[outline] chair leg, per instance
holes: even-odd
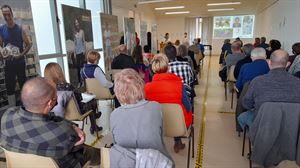
[[[231,104],[231,109],[233,109],[233,103],[234,93],[234,89],[232,89]]]
[[[84,126],[85,122],[84,120],[86,119],[83,119],[82,124],[82,130],[84,130]]]
[[[190,159],[190,155],[191,141],[191,137],[187,138],[189,139],[188,151],[187,162],[187,168],[189,168]]]
[[[246,133],[246,127],[245,125],[243,132],[243,143],[242,152],[242,156],[244,156],[245,145]]]
[[[225,96],[225,101],[227,101],[227,82],[225,80],[224,84]]]
[[[194,127],[192,125],[192,158],[194,158]]]
[[[251,153],[252,153],[251,146],[250,138],[248,138],[249,144],[249,167],[252,168],[252,166]]]

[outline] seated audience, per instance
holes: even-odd
[[[235,64],[240,60],[241,60],[247,56],[243,53],[242,54],[241,45],[239,41],[234,41],[231,46],[232,54],[228,54],[225,58],[225,64],[228,68],[229,67],[233,65],[237,65]]]
[[[280,49],[281,48],[281,44],[280,41],[272,39],[269,43],[269,47],[266,51],[267,57],[267,59],[270,59],[271,54],[275,51]]]
[[[114,88],[116,96],[120,102],[121,106],[112,112],[110,118],[110,125],[114,143],[125,148],[142,149],[154,149],[159,151],[166,156],[171,160],[172,159],[167,150],[164,143],[163,136],[163,127],[162,108],[160,104],[153,101],[149,101],[145,100],[144,85],[144,81],[140,77],[137,72],[132,69],[125,69],[120,72],[116,74],[115,81],[115,88]]]
[[[73,97],[76,99],[78,107],[80,112],[84,112],[87,111],[86,106],[81,102],[82,98],[81,93],[77,92],[73,86],[69,83],[66,82],[63,72],[59,64],[55,63],[48,63],[45,68],[44,73],[44,77],[49,80],[53,82],[56,86],[57,92],[57,105],[50,111],[52,112],[57,116],[64,118],[65,114],[64,113],[68,103],[71,98]],[[96,118],[100,118],[102,112],[98,113],[97,110],[97,103],[93,104],[88,108],[93,110],[94,114],[92,113],[89,118],[90,118],[91,123],[92,123],[90,128],[91,134],[93,134],[96,126],[98,127],[98,131],[102,131],[102,127],[99,127],[96,125],[94,117]]]
[[[112,95],[114,94],[113,89],[113,83],[107,80],[105,75],[103,71],[98,65],[101,55],[96,51],[89,51],[87,55],[87,64],[84,64],[84,66],[81,71],[81,75],[82,79],[92,78],[96,78],[100,83],[102,86],[109,89]]]
[[[300,43],[295,43],[292,47],[293,53],[295,56],[294,60],[293,60],[289,63],[292,63],[290,67],[289,68],[288,72],[291,74],[295,76],[296,73],[299,72],[300,72]],[[290,55],[289,59],[291,57]]]
[[[245,58],[237,62],[236,66],[235,64],[234,75],[235,79],[239,79],[238,78],[240,71],[241,68],[244,64],[252,62],[251,55],[251,51],[253,50],[254,46],[250,43],[246,44],[242,47],[242,49],[243,51],[246,56]]]
[[[227,55],[232,53],[231,48],[231,46],[230,39],[226,39],[225,38],[224,43],[221,49],[221,52],[219,60],[219,64],[225,64],[225,60],[224,60]]]
[[[250,111],[248,111],[243,113],[238,116],[238,121],[243,129],[246,125],[250,127],[261,105],[265,102],[281,102],[296,103],[300,103],[300,86],[300,80],[297,78],[289,74],[285,69],[287,65],[288,59],[288,53],[285,51],[280,49],[272,53],[270,62],[269,63],[270,70],[268,74],[257,77],[251,81],[250,85],[246,94],[244,98],[243,103],[244,107]]]
[[[192,69],[192,70],[196,70],[195,69],[192,58],[188,55],[188,50],[185,45],[179,45],[178,50],[177,57],[175,58],[179,61],[183,61],[188,62]]]
[[[253,45],[254,47],[255,48],[260,46],[260,38],[256,37],[258,38],[255,38],[255,41]]]
[[[186,62],[181,62],[177,60],[176,59],[176,55],[177,55],[175,47],[171,45],[167,45],[164,50],[164,51],[167,56],[169,60],[169,72],[173,73],[178,76],[182,79],[184,84],[187,88],[187,89],[191,90],[191,86],[194,80],[193,76],[193,72],[191,66]]]
[[[205,56],[204,51],[205,53],[205,48],[203,44],[201,42],[201,38],[197,38],[197,43],[199,46],[201,54],[202,52],[203,58]]]
[[[234,40],[239,43],[242,48],[243,45],[243,41],[238,37]]]
[[[146,99],[150,101],[156,101],[160,103],[173,103],[181,105],[185,118],[185,123],[188,128],[192,123],[192,114],[190,101],[186,94],[181,78],[172,73],[168,73],[169,64],[168,63],[168,58],[163,54],[155,55],[152,61],[152,70],[155,74],[151,83],[146,84],[145,89]],[[185,144],[182,143],[180,137],[175,137],[174,151],[177,153],[185,147]]]
[[[151,53],[151,48],[147,45],[144,46],[144,51],[143,55],[144,59],[147,59],[149,63],[150,63],[154,55]]]
[[[266,44],[266,37],[261,37],[260,41],[260,45],[257,47],[261,47],[265,49],[266,51],[266,49],[270,47],[268,46],[270,45]]]
[[[143,59],[142,51],[142,47],[140,46],[135,46],[133,51],[132,56],[135,62],[136,68],[137,68],[139,73],[144,80],[145,82],[146,83],[150,81],[150,71],[148,67],[149,63],[147,59]]]
[[[178,54],[178,50],[180,43],[180,41],[178,40],[176,40],[174,44],[174,46],[176,49],[176,50]]]
[[[132,68],[136,70],[137,72],[136,66],[135,68],[135,63],[132,57],[127,55],[127,49],[126,45],[120,45],[119,48],[119,52],[120,54],[114,58],[111,65],[111,69],[119,69]]]
[[[259,47],[258,48],[254,48],[251,53],[251,58],[253,62],[249,63],[243,65],[240,71],[236,84],[236,88],[237,88],[239,92],[241,92],[243,88],[245,83],[250,81],[256,77],[262,75],[263,75],[269,72],[269,67],[267,62],[266,61],[266,52],[263,48]]]
[[[1,144],[6,150],[23,153],[33,154],[53,158],[61,168],[80,168],[90,159],[92,165],[99,165],[100,161],[100,149],[90,147],[84,144],[85,140],[85,133],[71,122],[60,117],[52,116],[52,117],[48,115],[52,108],[56,105],[57,99],[56,90],[54,84],[50,81],[41,77],[37,77],[27,81],[24,85],[21,92],[21,97],[24,107],[17,107],[8,109],[4,114],[1,120],[1,127],[0,140]]]

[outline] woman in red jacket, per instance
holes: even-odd
[[[181,105],[184,114],[186,126],[189,127],[192,123],[192,114],[190,101],[185,91],[182,80],[181,78],[172,73],[168,73],[168,58],[163,54],[155,55],[152,61],[152,70],[155,74],[153,77],[152,82],[146,84],[145,89],[146,99],[150,101],[156,101],[160,103],[173,103]],[[174,150],[177,154],[181,150],[186,146],[181,142],[181,138],[177,137],[175,139]]]

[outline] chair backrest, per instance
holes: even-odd
[[[115,75],[119,72],[123,70],[121,69],[113,69],[111,70],[112,74],[112,80],[116,79],[115,78]]]
[[[28,154],[20,153],[4,150],[5,151],[6,161],[7,168],[42,168],[40,167],[47,168],[59,168],[59,167],[53,159],[49,157],[45,157],[32,154]]]
[[[164,135],[168,137],[174,137],[183,136],[186,134],[187,130],[186,126],[183,112],[182,107],[178,104],[169,104],[165,103],[167,104],[162,104],[163,114],[163,115]]]
[[[76,101],[74,97],[72,96],[67,105],[65,111],[65,118],[71,121],[77,120],[81,117],[81,113],[80,112]]]
[[[227,75],[228,73],[227,78],[227,80],[231,82],[236,82],[236,80],[234,76],[234,73],[235,65],[233,65],[229,67],[228,71]]]
[[[101,150],[101,156],[100,160],[101,158],[101,163],[100,168],[110,168],[110,148],[108,148],[102,147]]]
[[[86,81],[86,88],[87,92],[92,94],[96,95],[96,99],[100,99],[98,100],[105,99],[113,99],[113,97],[110,92],[109,89],[106,88],[101,85],[99,81],[96,80],[98,79],[92,78],[88,78],[84,81]]]
[[[197,65],[200,65],[200,61],[204,58],[203,54],[200,52],[198,53],[196,53],[195,56],[194,55]]]

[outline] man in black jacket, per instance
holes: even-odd
[[[116,57],[113,60],[111,65],[111,69],[120,69],[131,68],[136,70],[137,71],[138,71],[135,65],[135,63],[132,57],[127,55],[127,49],[126,45],[121,45],[118,47],[119,51],[120,54]]]

